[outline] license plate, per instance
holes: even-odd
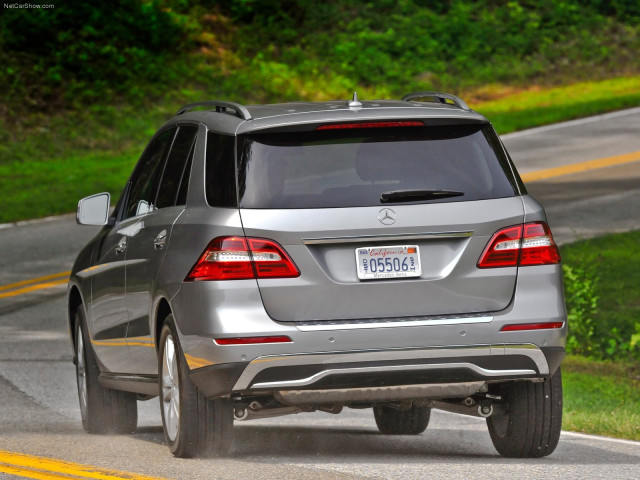
[[[375,279],[418,277],[422,274],[419,253],[419,247],[415,245],[399,246],[363,247],[355,249],[358,278],[362,280]]]

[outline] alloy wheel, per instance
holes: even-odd
[[[162,366],[162,403],[166,432],[169,440],[175,441],[178,433],[180,418],[180,395],[178,369],[175,345],[172,336],[168,335],[165,340],[163,361]]]
[[[76,370],[78,391],[81,414],[83,421],[86,420],[87,414],[87,389],[86,368],[85,361],[84,342],[82,332],[82,328],[78,326],[77,345],[77,359]]]

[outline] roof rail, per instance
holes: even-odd
[[[233,102],[214,100],[208,101],[201,101],[188,104],[182,107],[177,113],[178,116],[197,107],[206,106],[215,107],[216,112],[226,112],[229,108],[235,112],[235,116],[244,120],[251,120],[252,116],[246,107],[238,103]]]
[[[413,92],[406,95],[401,99],[404,101],[425,101],[423,99],[433,99],[431,100],[426,100],[438,103],[447,104],[447,100],[451,101],[456,106],[464,110],[470,111],[470,109],[466,103],[460,98],[454,95],[435,91],[421,91],[417,92]]]

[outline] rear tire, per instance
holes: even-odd
[[[189,376],[189,369],[179,343],[173,316],[169,315],[165,320],[160,339],[158,372],[160,377],[159,388],[160,403],[165,439],[172,453],[177,457],[185,458],[222,456],[229,452],[233,438],[233,407],[230,399],[223,398],[209,399],[194,385]]]
[[[77,360],[76,365],[76,375],[80,407],[83,426],[86,432],[97,434],[128,434],[135,431],[137,424],[137,398],[135,394],[111,389],[102,386],[99,381],[100,370],[87,332],[84,312],[82,306],[79,306],[75,318],[75,339]]]
[[[373,408],[375,420],[378,428],[381,433],[389,435],[416,435],[424,432],[428,425],[430,417],[430,408],[412,405],[408,410],[401,410],[387,406],[378,406]]]
[[[506,411],[487,418],[487,423],[490,435],[495,448],[502,456],[516,458],[536,458],[546,456],[552,453],[557,446],[561,430],[562,416],[562,389],[561,372],[559,368],[555,374],[543,382],[535,383],[526,381],[505,383],[500,386],[500,394],[505,401]]]

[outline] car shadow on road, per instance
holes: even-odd
[[[415,436],[393,436],[380,434],[375,428],[362,427],[284,426],[242,424],[234,428],[234,444],[228,457],[236,459],[280,462],[284,460],[293,462],[320,463],[362,462],[383,464],[391,462],[418,463],[433,461],[456,464],[464,463],[475,464],[493,463],[545,465],[574,465],[578,462],[584,465],[611,465],[637,463],[639,456],[601,447],[606,453],[594,456],[594,449],[601,449],[591,444],[583,444],[572,439],[562,439],[555,453],[542,459],[510,459],[501,457],[493,448],[488,433],[482,430],[434,429]],[[164,446],[164,436],[161,427],[142,427],[134,434],[135,438]]]

